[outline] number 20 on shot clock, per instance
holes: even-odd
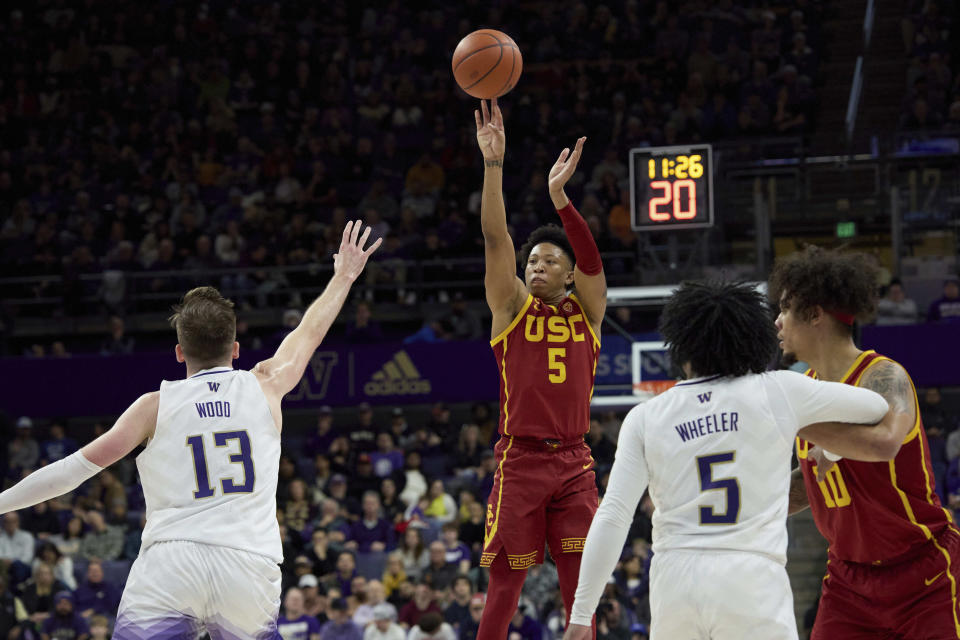
[[[630,150],[631,221],[633,230],[640,231],[676,230],[711,227],[714,223],[712,172],[712,150],[709,144],[699,145],[638,148]]]

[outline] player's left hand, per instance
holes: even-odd
[[[824,451],[821,447],[814,445],[808,451],[808,456],[814,460],[816,471],[817,481],[821,482],[825,481],[827,475],[830,470],[836,463],[825,457]]]
[[[572,154],[569,148],[564,148],[557,160],[551,169],[548,176],[548,187],[551,197],[562,194],[564,187],[575,171],[580,158],[586,137],[581,137],[577,141]]]
[[[587,625],[569,624],[563,637],[563,640],[590,640],[592,636],[592,630],[591,626]]]

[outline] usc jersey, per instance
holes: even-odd
[[[936,493],[929,446],[922,423],[916,393],[914,388],[915,423],[894,459],[886,462],[865,462],[842,459],[834,465],[823,482],[817,482],[814,460],[807,455],[810,443],[798,437],[796,447],[812,512],[818,529],[828,542],[830,555],[844,561],[880,565],[896,559],[929,540],[936,540],[952,522],[952,517],[942,506]],[[879,362],[890,359],[871,351],[865,351],[858,358],[841,381],[858,387],[865,372]],[[816,378],[816,372],[808,370],[806,375]]]
[[[554,307],[529,294],[524,305],[508,327],[491,342],[500,372],[500,415],[499,430],[502,435],[543,439],[568,440],[582,437],[589,429],[590,403],[592,396],[600,343],[577,297],[572,293]]]

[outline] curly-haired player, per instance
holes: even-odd
[[[573,151],[563,150],[548,177],[550,195],[564,229],[551,224],[534,231],[522,250],[525,281],[517,277],[517,257],[507,225],[502,189],[505,137],[502,115],[495,99],[476,113],[477,139],[485,164],[481,209],[481,223],[485,247],[485,295],[492,313],[491,342],[500,372],[501,387],[499,441],[494,449],[498,465],[487,509],[486,530],[481,565],[491,568],[487,599],[477,636],[478,640],[503,640],[517,605],[528,567],[543,560],[545,542],[557,566],[561,595],[569,613],[577,583],[582,549],[589,524],[598,504],[592,456],[583,436],[589,429],[590,404],[600,343],[598,337],[606,303],[606,284],[600,254],[587,225],[564,194],[564,186],[575,171],[585,138],[579,139]]]
[[[653,560],[650,577],[651,637],[670,639],[709,638],[716,640],[795,640],[797,636],[791,589],[785,569],[787,540],[786,525],[791,451],[798,432],[828,447],[846,431],[870,431],[880,427],[818,422],[834,420],[871,423],[886,417],[887,405],[878,394],[836,383],[818,382],[791,371],[766,372],[777,351],[776,333],[766,298],[747,284],[683,283],[664,307],[660,327],[674,363],[683,368],[688,379],[631,411],[623,423],[608,488],[588,533],[567,640],[584,640],[590,631],[589,620],[621,553],[637,504],[648,485],[655,508],[653,519]]]
[[[840,441],[827,445],[832,456],[801,438],[796,439],[800,467],[793,472],[790,494],[790,513],[811,507],[817,527],[829,543],[828,560],[816,622],[811,636],[812,640],[842,640],[874,638],[960,638],[957,591],[960,576],[960,536],[948,511],[942,508],[935,490],[929,447],[919,413],[916,393],[909,375],[899,364],[875,352],[859,350],[853,339],[853,322],[869,317],[874,309],[876,270],[862,255],[812,247],[777,262],[770,279],[770,294],[782,310],[776,321],[785,360],[809,363],[808,376],[872,389],[887,399],[894,416],[875,429],[843,432]]]

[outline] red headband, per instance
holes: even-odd
[[[843,324],[849,326],[853,326],[855,319],[855,315],[851,314],[840,311],[832,310],[826,310],[826,314],[827,313]]]

